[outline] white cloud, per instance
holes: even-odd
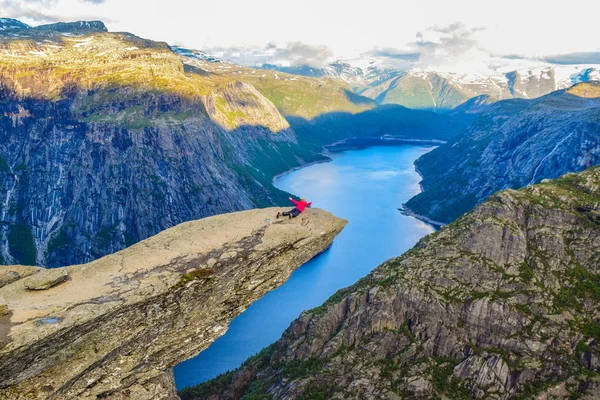
[[[335,60],[332,50],[328,46],[320,45],[311,45],[297,41],[280,46],[273,42],[268,43],[265,47],[243,46],[221,47],[222,46],[202,48],[203,50],[219,58],[240,64],[250,66],[261,66],[266,63],[272,64],[285,67],[294,67],[306,65],[313,67],[320,67]]]
[[[545,0],[506,0],[494,3],[477,0],[432,0],[424,2],[420,0],[372,0],[358,4],[340,0],[305,0],[301,2],[289,2],[278,0],[223,0],[206,2],[145,0],[0,0],[0,16],[21,18],[25,22],[35,25],[45,21],[85,19],[104,19],[110,31],[129,31],[139,36],[200,49],[219,48],[224,49],[239,48],[250,54],[266,50],[270,42],[277,42],[277,60],[292,65],[300,63],[301,55],[308,56],[311,63],[325,62],[331,58],[355,58],[361,54],[380,53],[377,57],[391,62],[402,63],[413,62],[414,54],[419,53],[418,64],[423,67],[435,67],[460,70],[492,65],[504,65],[517,61],[503,56],[520,55],[519,61],[552,59],[561,60],[564,54],[586,54],[600,51],[595,31],[600,5],[598,0],[581,0],[572,12],[564,6],[555,7]]]

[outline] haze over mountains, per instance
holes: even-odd
[[[448,110],[456,107],[471,98],[485,94],[496,100],[512,98],[536,98],[560,89],[565,89],[579,83],[600,80],[600,65],[546,65],[503,72],[499,71],[463,73],[416,69],[400,70],[367,60],[353,60],[368,66],[360,67],[344,60],[340,60],[322,67],[314,67],[307,65],[285,67],[267,63],[262,64],[260,68],[283,72],[295,75],[321,78],[326,77],[336,78],[349,84],[355,93],[372,99],[378,104],[396,104],[415,109],[427,109]],[[200,61],[219,63],[223,61],[202,51],[174,47],[175,52],[185,55],[192,55]]]
[[[600,70],[598,65],[566,66],[543,66],[506,72],[474,73],[470,74],[464,73],[440,72],[414,69],[405,71],[377,66],[371,66],[363,69],[342,61],[320,68],[313,68],[308,66],[294,67],[279,67],[275,65],[265,64],[263,68],[272,69],[299,75],[316,77],[331,76],[343,80],[351,85],[356,93],[373,99],[379,104],[397,104],[412,108],[448,110],[454,108],[470,98],[485,94],[497,100],[512,98],[536,98],[556,90],[565,89],[577,83],[600,80]]]

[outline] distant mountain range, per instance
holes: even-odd
[[[600,66],[546,66],[512,71],[503,73],[497,72],[486,74],[465,74],[415,70],[404,71],[373,66],[364,69],[353,66],[346,62],[340,61],[321,68],[314,68],[306,66],[294,67],[280,67],[266,63],[263,68],[304,76],[323,77],[333,77],[344,81],[351,85],[356,93],[375,100],[379,104],[397,104],[412,108],[447,110],[456,107],[471,98],[484,94],[498,100],[512,98],[536,98],[556,90],[565,89],[577,83],[600,80]]]
[[[543,66],[506,72],[495,72],[475,74],[457,73],[416,70],[400,70],[374,65],[363,68],[355,66],[348,62],[341,60],[322,67],[312,67],[307,65],[284,67],[272,64],[263,64],[262,69],[275,71],[298,76],[318,78],[331,78],[345,83],[351,87],[354,93],[372,100],[377,104],[394,104],[416,109],[426,109],[444,111],[452,109],[477,96],[486,95],[493,101],[514,98],[533,99],[550,93],[554,91],[568,88],[578,83],[600,80],[600,65],[562,66]],[[221,63],[225,62],[200,50],[191,50],[179,47],[172,47],[176,53],[200,62]]]

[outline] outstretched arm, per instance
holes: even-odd
[[[299,203],[300,202],[296,200],[291,197],[289,197],[289,199],[293,204],[298,205]]]
[[[312,204],[312,202],[309,202],[305,205],[308,207],[310,207]]]

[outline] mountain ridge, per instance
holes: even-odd
[[[304,66],[292,67],[281,67],[267,63],[261,67],[303,76],[325,77],[330,76],[343,80],[352,86],[356,93],[375,100],[379,104],[399,104],[410,108],[448,110],[452,109],[462,104],[467,100],[482,95],[488,95],[498,99],[519,98],[536,98],[557,90],[565,89],[577,83],[600,80],[600,65],[564,66],[543,66],[521,69],[505,72],[496,72],[473,74],[465,74],[414,69],[400,70],[375,65],[364,68],[356,67],[344,61],[339,61],[321,68]]]
[[[415,213],[445,223],[450,222],[498,190],[523,187],[546,178],[553,178],[568,172],[577,172],[600,162],[600,145],[598,133],[600,129],[600,96],[597,83],[581,83],[567,90],[558,91],[534,100],[517,99],[500,101],[483,107],[464,134],[417,160],[415,164],[422,177],[423,192],[408,201],[405,206]]]
[[[216,214],[284,203],[289,195],[276,189],[271,182],[275,175],[307,163],[328,159],[322,153],[323,145],[353,136],[368,136],[385,134],[410,139],[446,139],[461,130],[462,123],[449,116],[441,116],[399,108],[378,110],[374,102],[352,93],[350,86],[333,79],[301,78],[281,73],[250,69],[210,60],[199,53],[176,52],[166,43],[147,40],[128,33],[105,32],[103,25],[82,22],[19,30],[17,36],[0,31],[0,89],[4,100],[0,107],[0,264],[32,264],[54,267],[86,262],[119,250],[181,222]]]

